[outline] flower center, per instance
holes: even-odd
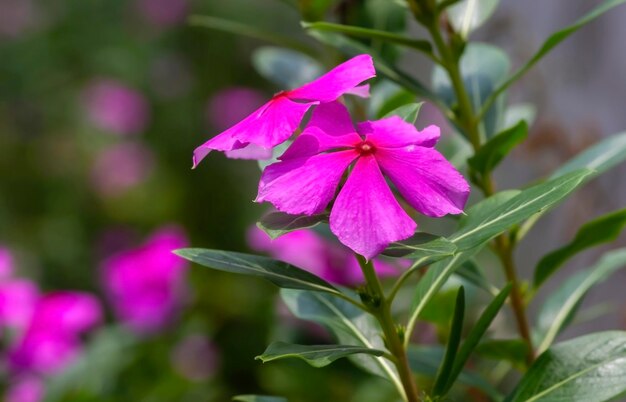
[[[362,155],[368,155],[374,153],[376,149],[374,145],[368,141],[364,141],[362,142],[356,146],[356,150]]]

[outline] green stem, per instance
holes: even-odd
[[[397,331],[395,323],[391,314],[391,303],[385,296],[382,286],[373,266],[372,262],[357,254],[356,256],[365,277],[368,290],[368,295],[372,301],[369,305],[369,311],[378,321],[383,332],[386,345],[389,351],[394,357],[394,362],[405,392],[405,397],[408,402],[420,402],[416,383],[413,377],[409,364],[407,355],[402,340]]]

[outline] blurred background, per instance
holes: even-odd
[[[0,249],[0,268],[11,274],[0,274],[0,294],[15,292],[33,302],[21,331],[37,341],[15,344],[14,335],[3,324],[2,389],[16,401],[37,401],[45,384],[48,401],[225,401],[235,394],[254,393],[281,394],[293,401],[349,401],[384,400],[394,391],[382,380],[373,379],[344,360],[320,371],[296,360],[263,365],[252,359],[272,340],[290,337],[302,341],[328,338],[319,328],[304,327],[277,304],[276,289],[262,281],[218,273],[172,261],[167,250],[185,245],[250,252],[245,233],[268,207],[252,203],[259,174],[257,163],[227,160],[220,154],[212,155],[195,170],[191,170],[192,149],[245,116],[281,88],[268,80],[263,61],[252,62],[256,50],[271,43],[187,24],[191,14],[216,16],[287,36],[321,50],[300,28],[300,13],[288,0],[0,0]],[[588,145],[626,128],[626,52],[624,48],[626,8],[620,7],[574,35],[509,92],[510,102],[536,104],[536,117],[528,140],[497,173],[498,188],[513,188],[545,175]],[[597,3],[583,0],[502,2],[493,18],[472,37],[505,48],[515,67],[529,57],[547,35],[577,18]],[[527,275],[542,255],[571,238],[582,222],[626,205],[626,170],[623,165],[593,182],[537,226],[518,252],[522,275]],[[63,340],[29,324],[61,290],[76,296],[94,296],[87,303],[67,302],[68,322],[82,317]],[[595,330],[625,328],[623,284],[626,277],[622,271],[610,282],[593,290],[587,302],[615,302],[606,315],[590,324]],[[387,0],[310,1],[321,6],[327,19],[357,21],[372,25]],[[406,70],[428,82],[431,66],[423,59],[392,53],[388,57],[398,60]],[[602,250],[585,252],[559,274],[566,275],[590,265]],[[433,107],[424,107],[418,127],[434,122],[444,123]],[[125,271],[126,267],[144,264],[154,269],[139,279]],[[421,31],[396,10],[387,14],[419,36]],[[332,52],[318,60],[327,68],[341,60]],[[40,344],[51,346],[42,356],[29,353]],[[349,6],[359,11],[354,15],[343,12]],[[303,68],[312,78],[320,71]],[[585,332],[584,325],[565,333]],[[29,282],[28,290],[14,284]]]

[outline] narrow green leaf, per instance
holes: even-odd
[[[593,266],[572,276],[567,280],[542,303],[538,316],[536,328],[536,337],[539,341],[537,350],[541,352],[547,349],[554,341],[556,337],[568,324],[572,319],[580,303],[591,288],[606,279],[619,269],[626,267],[626,248],[621,248],[607,253]]]
[[[391,111],[382,117],[384,118],[396,115],[400,117],[405,121],[409,123],[414,124],[417,119],[420,110],[424,102],[417,103],[412,103],[401,106]]]
[[[520,193],[489,213],[481,214],[481,219],[472,219],[471,224],[467,224],[458,232],[448,239],[456,244],[459,250],[466,250],[478,246],[503,232],[512,226],[519,223],[537,213],[549,209],[562,200],[573,191],[591,174],[590,170],[582,169],[553,180],[533,186],[524,190]]]
[[[291,312],[297,317],[301,319],[315,322],[328,328],[335,336],[340,344],[346,344],[364,347],[370,349],[385,350],[384,342],[381,336],[382,330],[373,316],[357,308],[353,305],[341,299],[326,293],[281,289],[281,297]],[[357,365],[374,374],[390,380],[402,395],[404,391],[398,375],[394,365],[383,357],[363,355],[354,355],[349,358]]]
[[[476,348],[476,353],[484,357],[498,361],[508,361],[520,368],[525,366],[528,352],[527,344],[522,339],[493,339],[480,343]]]
[[[426,233],[421,232],[408,239],[401,242],[392,243],[382,254],[393,257],[408,258],[416,260],[425,258],[430,262],[449,256],[453,255],[457,248],[454,244],[445,238]]]
[[[503,131],[492,138],[483,146],[478,151],[475,155],[468,160],[468,164],[477,172],[483,175],[486,175],[495,169],[495,168],[513,148],[525,140],[528,134],[528,124],[524,121],[520,121],[517,125]]]
[[[303,360],[312,366],[317,368],[326,366],[338,359],[356,354],[367,354],[375,356],[381,356],[385,354],[383,350],[372,349],[360,346],[344,345],[300,345],[281,342],[275,342],[270,344],[262,355],[255,357],[264,363],[279,359],[290,358],[298,358]]]
[[[441,396],[445,394],[446,389],[446,385],[449,381],[453,372],[453,368],[461,339],[465,310],[465,295],[464,288],[461,286],[458,291],[456,299],[454,314],[452,319],[450,332],[445,354],[434,383],[432,394],[436,396]]]
[[[582,27],[600,16],[611,9],[621,4],[626,0],[605,0],[597,7],[573,24],[553,34],[545,41],[537,52],[527,62],[496,88],[484,103],[480,111],[479,116],[483,116],[498,97],[502,93],[511,85],[520,78],[532,67],[540,60],[551,50],[572,34]]]
[[[556,401],[579,402],[602,402],[619,400],[626,395],[626,333],[619,331],[606,331],[587,335],[564,342],[554,346],[540,356],[531,367],[521,380],[517,388],[505,401],[509,402],[540,402]]]
[[[235,396],[232,400],[236,402],[289,402],[286,398],[271,396],[257,395],[241,395]]]
[[[512,104],[508,106],[504,114],[504,119],[502,129],[507,129],[513,127],[521,121],[525,121],[530,128],[535,120],[537,113],[537,108],[534,104],[530,103],[518,103],[516,104]]]
[[[592,247],[615,240],[626,225],[626,209],[607,214],[593,220],[585,224],[580,228],[571,242],[564,246],[544,256],[539,262],[535,270],[534,277],[534,286],[538,288],[542,284],[568,260],[579,252]]]
[[[228,251],[194,248],[188,248],[173,251],[179,256],[188,260],[207,267],[226,272],[250,275],[263,278],[282,288],[300,289],[337,294],[339,291],[326,281],[308,272],[281,261],[274,260],[266,257]]]
[[[417,39],[385,31],[367,28],[324,22],[302,22],[301,24],[304,29],[318,31],[344,34],[349,36],[381,40],[388,43],[409,47],[421,51],[432,57],[432,46],[429,41],[425,40]]]
[[[467,209],[465,215],[461,216],[459,223],[459,229],[461,229],[479,224],[489,217],[495,209],[499,208],[521,193],[521,190],[513,189],[498,192],[489,197],[484,199]]]
[[[279,45],[285,47],[300,51],[314,57],[316,56],[316,52],[309,46],[297,40],[276,33],[268,32],[253,26],[239,22],[210,16],[191,15],[188,20],[190,25],[212,29],[261,40]]]
[[[328,222],[328,214],[308,215],[292,215],[279,212],[272,212],[262,217],[257,223],[257,226],[270,236],[273,240],[287,233],[298,230],[313,227],[323,222]]]
[[[499,289],[492,285],[488,279],[484,275],[482,271],[476,264],[473,260],[468,260],[459,267],[455,272],[456,275],[468,282],[479,288],[480,288],[493,295],[498,295]]]
[[[465,365],[497,315],[504,304],[511,290],[511,284],[507,284],[485,309],[461,346],[459,350],[448,378],[447,382],[442,390],[442,395],[445,395],[450,389],[463,369]]]
[[[493,13],[499,4],[499,0],[464,0],[448,8],[447,12],[449,22],[457,32],[461,34],[462,37],[467,38],[471,32],[482,25]]]

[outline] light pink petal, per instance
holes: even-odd
[[[100,304],[96,297],[88,293],[83,292],[61,291],[50,293],[41,298],[37,304],[29,331],[49,331],[70,336],[74,336],[79,334],[92,328],[102,320],[102,312]]]
[[[349,147],[361,142],[361,138],[356,132],[348,111],[344,105],[335,101],[336,102],[323,103],[316,107],[312,114],[309,122],[301,134],[279,159],[284,160],[313,155],[336,148]]]
[[[432,125],[419,132],[415,126],[405,121],[398,116],[391,116],[391,117],[379,120],[362,122],[358,124],[358,132],[363,135],[377,147],[386,148],[398,148],[410,145],[415,145],[425,147],[434,147],[440,136],[440,129],[436,126]]]
[[[385,249],[390,243],[408,238],[414,234],[417,225],[405,212],[394,197],[383,176],[374,157],[370,155],[361,157],[357,162],[350,176],[336,199],[330,215],[330,228],[342,243],[357,253],[369,259],[373,258]]]
[[[240,149],[236,149],[229,151],[225,151],[226,156],[231,159],[240,159],[263,160],[272,159],[272,149],[265,148],[254,144],[250,144],[245,147]]]
[[[375,155],[383,171],[391,180],[408,203],[419,212],[427,216],[438,217],[448,214],[458,214],[462,212],[470,192],[470,188],[464,177],[435,149],[413,146],[409,146],[401,149],[379,149]]]
[[[370,86],[369,84],[365,84],[356,87],[346,92],[345,94],[348,94],[363,98],[368,98],[370,95]]]
[[[364,54],[355,57],[339,65],[317,79],[299,88],[289,91],[288,95],[291,99],[306,100],[313,100],[323,102],[328,102],[333,101],[347,92],[352,90],[364,81],[375,76],[375,70],[371,56]]]
[[[21,377],[16,381],[10,384],[8,388],[5,392],[4,398],[5,402],[39,402],[43,400],[44,396],[44,385],[43,381],[35,376],[29,376],[25,377]]]
[[[331,200],[345,170],[358,155],[354,150],[315,155],[309,158],[290,159],[270,165],[264,171],[259,184],[259,190],[256,202],[269,201],[279,210],[291,214],[305,214],[309,215],[322,212]]]
[[[213,150],[230,151],[243,148],[250,144],[252,144],[269,149],[287,140],[298,127],[305,113],[316,102],[302,103],[293,102],[285,96],[278,96],[262,106],[246,118],[234,126],[213,138],[194,150],[193,165],[194,167]]]

